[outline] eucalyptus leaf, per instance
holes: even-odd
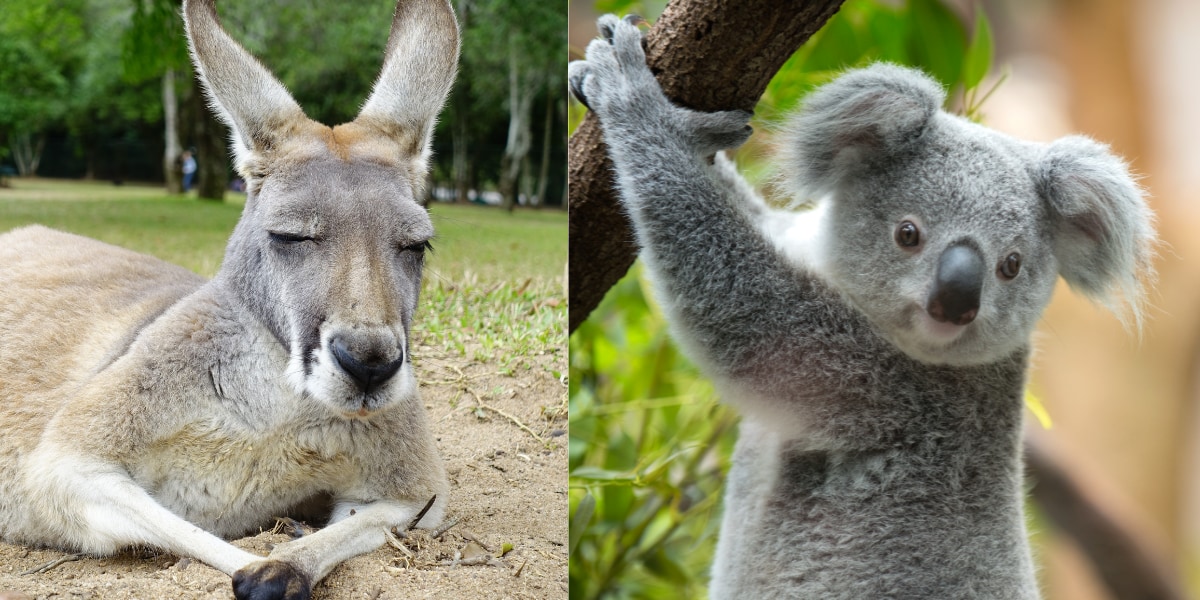
[[[612,470],[591,466],[582,466],[572,471],[569,475],[573,478],[585,481],[600,481],[604,482],[619,481],[626,481],[631,482],[636,479],[631,473]]]
[[[993,38],[990,25],[984,10],[977,10],[974,31],[971,42],[965,53],[962,78],[965,89],[972,89],[978,86],[989,71],[993,58],[994,53]]]
[[[909,47],[915,65],[922,68],[948,88],[952,88],[960,79],[967,42],[965,30],[958,18],[940,0],[910,0],[910,10],[909,14],[912,31]]]

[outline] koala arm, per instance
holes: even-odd
[[[844,388],[839,378],[858,375],[854,370],[838,374],[820,367],[834,353],[852,352],[868,329],[864,321],[812,271],[791,265],[762,233],[761,220],[770,213],[720,156],[713,160],[716,151],[742,143],[750,134],[747,112],[700,113],[672,105],[645,64],[640,32],[632,23],[610,16],[600,19],[602,38],[589,44],[586,61],[572,62],[569,75],[573,91],[601,119],[622,198],[633,221],[647,266],[680,344],[719,384],[726,399],[767,398],[768,415],[798,412],[779,398],[793,399],[799,389],[819,400],[825,387],[830,392]],[[837,412],[809,404],[825,417]],[[747,414],[756,413],[755,407],[739,403]]]

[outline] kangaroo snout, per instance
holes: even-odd
[[[960,325],[967,325],[975,319],[979,308],[985,269],[983,260],[978,251],[967,245],[955,244],[945,250],[939,260],[934,284],[926,304],[926,309],[929,315],[938,322]]]
[[[403,347],[397,344],[384,344],[379,341],[373,343],[344,336],[335,336],[330,341],[330,349],[338,365],[363,393],[369,393],[376,390],[389,381],[402,366],[406,358]]]

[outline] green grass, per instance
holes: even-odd
[[[459,205],[435,204],[430,210],[435,228],[434,251],[427,263],[432,279],[448,279],[454,282],[476,280],[485,284],[507,282],[518,286],[528,279],[534,287],[554,286],[553,293],[562,293],[565,273],[567,240],[566,213],[559,211],[520,211],[509,215],[495,208]]]
[[[193,198],[171,197],[153,189],[95,184],[15,180],[12,189],[0,189],[0,231],[35,223],[93,238],[155,256],[190,269],[210,278],[219,266],[226,241],[241,212],[241,204],[199,201]],[[113,193],[124,193],[124,198]]]
[[[428,257],[422,307],[413,326],[424,342],[437,344],[467,359],[498,364],[503,373],[533,368],[535,356],[566,351],[566,307],[563,277],[567,251],[567,214],[557,211],[519,211],[511,215],[497,209],[474,206],[433,205],[431,214],[437,232],[434,252]],[[244,199],[232,193],[225,203],[163,194],[159,188],[54,180],[13,179],[11,189],[0,188],[0,231],[35,223],[83,235],[162,258],[210,278],[218,270],[227,240],[240,215]]]

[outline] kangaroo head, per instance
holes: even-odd
[[[290,355],[287,377],[297,392],[314,398],[346,417],[363,417],[415,392],[416,384],[408,354],[409,332],[421,282],[423,254],[434,231],[429,216],[417,202],[426,173],[432,127],[453,82],[459,49],[457,24],[447,0],[398,0],[382,71],[368,100],[354,121],[331,128],[308,119],[281,83],[220,28],[213,0],[187,0],[184,11],[191,54],[214,111],[229,125],[236,169],[247,183],[247,201],[216,280],[276,338],[257,343],[280,343]]]

